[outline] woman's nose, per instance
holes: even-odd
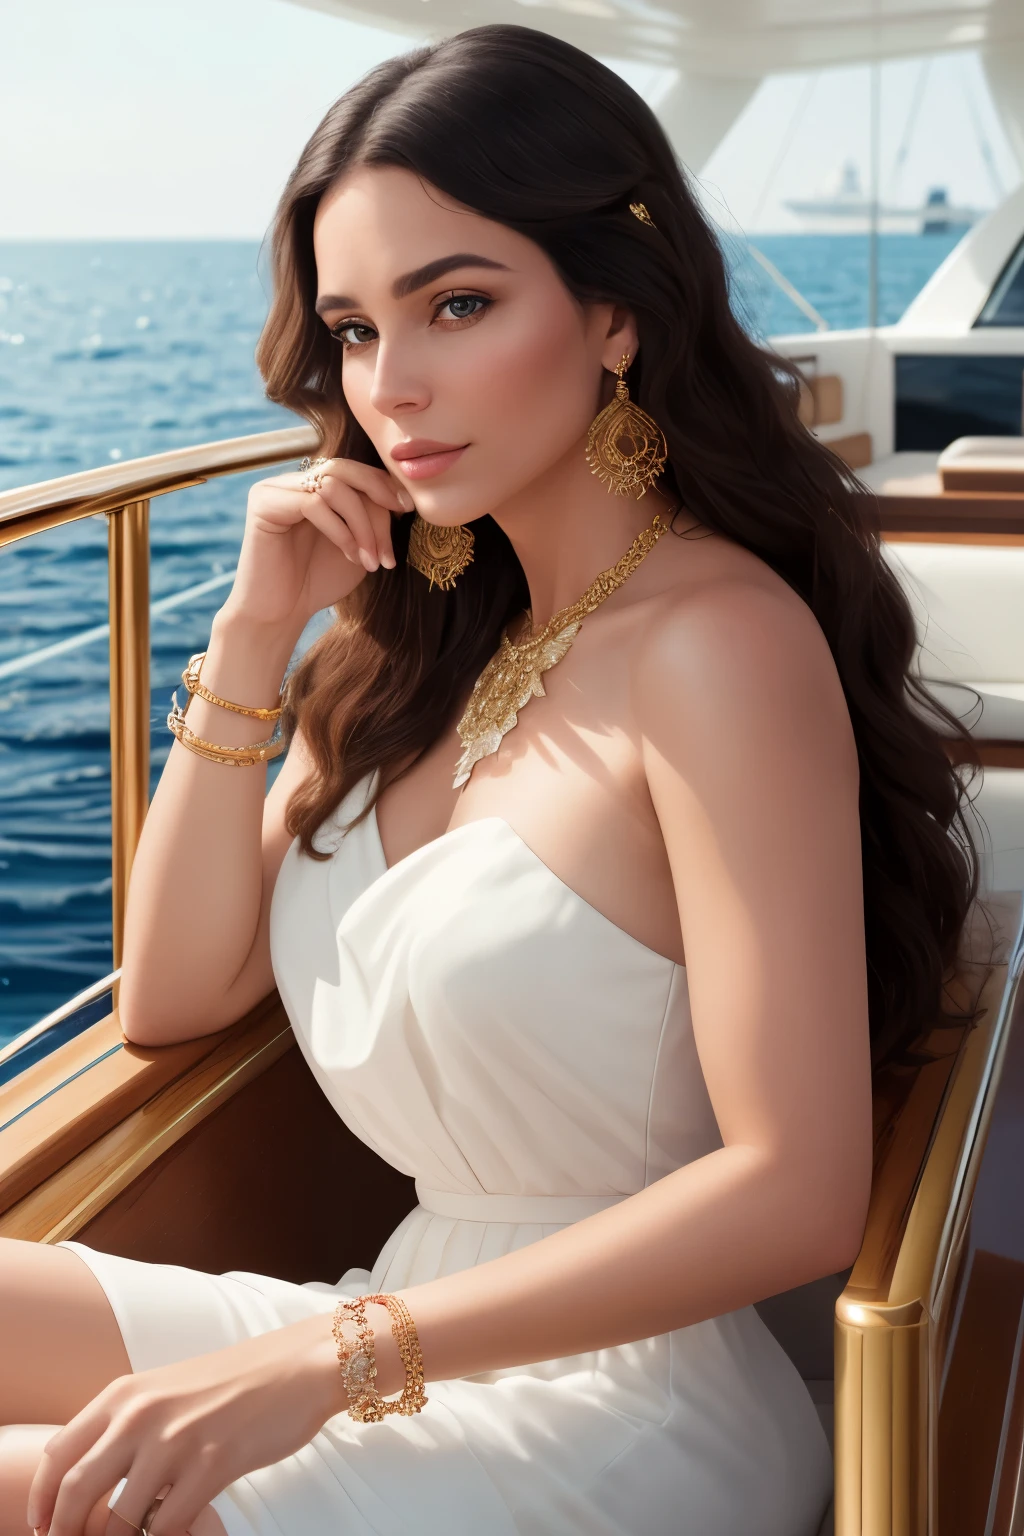
[[[421,410],[430,402],[431,394],[427,381],[415,368],[411,359],[399,349],[382,344],[378,346],[370,395],[370,402],[374,410],[385,416],[393,416],[398,413]]]

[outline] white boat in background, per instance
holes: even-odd
[[[828,234],[869,234],[875,227],[881,234],[942,234],[966,231],[983,216],[984,210],[950,204],[946,187],[932,187],[922,203],[915,205],[875,204],[864,190],[857,164],[851,160],[844,163],[813,197],[784,199],[784,206],[801,218],[805,232]]]
[[[1024,428],[1024,185],[971,228],[894,326],[834,331],[795,293],[815,330],[770,338],[777,352],[798,361],[806,380],[804,421],[876,494],[886,554],[908,587],[920,621],[919,669],[967,718],[984,771],[976,826],[995,945],[955,980],[981,1003],[973,1029],[934,1028],[935,1060],[875,1076],[876,1156],[871,1205],[861,1252],[852,1271],[758,1304],[809,1389],[835,1442],[836,1500],[819,1536],[1021,1536],[1024,1531]],[[116,1019],[116,970],[0,1050],[0,1234],[48,1242],[74,1237],[126,1257],[307,1280],[366,1263],[416,1199],[412,1186],[345,1129],[306,1069],[275,993],[223,1033],[149,1052],[125,1042]],[[540,27],[602,57],[663,66],[666,84],[653,103],[682,160],[697,174],[767,75],[862,63],[874,66],[868,314],[877,315],[879,199],[877,67],[885,60],[976,48],[1008,142],[1024,175],[1024,2],[1016,0],[658,0],[293,0],[420,41],[496,20]],[[218,476],[291,461],[317,448],[317,434],[302,424],[286,431],[183,449],[0,494],[0,547],[88,516],[108,516],[114,965],[119,965],[128,872],[149,799],[149,498]],[[341,1177],[354,1193],[343,1222],[322,1220]],[[37,654],[4,663],[8,672],[40,660]]]

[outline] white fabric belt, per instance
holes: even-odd
[[[430,1214],[461,1220],[516,1224],[520,1223],[569,1224],[608,1208],[628,1197],[624,1195],[531,1195],[453,1192],[429,1189],[416,1180],[416,1192],[420,1206]]]

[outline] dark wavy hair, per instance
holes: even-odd
[[[330,185],[355,165],[403,166],[462,204],[529,237],[545,251],[576,299],[626,305],[636,316],[640,343],[631,392],[664,429],[670,457],[663,484],[699,522],[758,555],[803,598],[826,635],[845,693],[858,749],[871,1039],[874,1065],[909,1059],[939,1019],[979,877],[964,812],[965,791],[935,726],[941,726],[970,755],[960,724],[910,674],[916,631],[909,605],[881,553],[875,506],[846,465],[813,437],[798,418],[800,378],[795,366],[754,343],[732,313],[726,267],[715,235],[653,112],[619,76],[583,52],[546,34],[518,26],[490,24],[381,64],[332,106],[306,146],[282,196],[273,230],[273,303],[256,355],[270,396],[316,423],[324,452],[381,464],[369,440],[347,412],[341,384],[340,347],[314,313],[317,282],[312,235],[317,204]],[[311,857],[316,828],[365,773],[405,771],[436,740],[497,645],[502,627],[529,603],[523,572],[506,536],[488,515],[474,522],[476,557],[450,593],[440,593],[404,564],[410,518],[394,520],[397,569],[370,574],[337,610],[337,622],[301,661],[287,688],[286,730],[301,726],[314,769],[288,805],[288,826]],[[657,229],[642,224],[629,210],[631,200],[645,203]]]

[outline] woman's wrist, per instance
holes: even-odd
[[[254,718],[250,711],[257,709],[269,711],[279,708],[282,680],[298,636],[284,627],[254,626],[241,617],[221,609],[214,619],[207,648],[198,670],[198,679],[207,695],[192,693],[187,702],[187,728],[195,737],[221,748],[237,749],[269,742],[277,728],[277,717]],[[227,709],[218,701],[228,701],[239,708]]]
[[[284,673],[306,624],[298,618],[285,622],[267,622],[225,605],[213,617],[207,655],[212,666],[215,656],[218,667],[228,665],[229,657],[232,670],[243,670],[254,675],[264,687],[270,687],[277,696]]]
[[[215,615],[201,671],[201,683],[214,693],[235,703],[253,708],[273,708],[278,705],[284,675],[302,628],[265,625],[224,608]]]
[[[324,1314],[310,1321],[311,1364],[323,1389],[328,1418],[346,1411],[352,1406],[345,1386],[336,1343],[332,1334],[332,1314]],[[376,1368],[374,1387],[383,1398],[390,1398],[401,1392],[406,1384],[406,1372],[392,1328],[390,1313],[384,1305],[368,1303],[365,1309],[367,1320],[373,1332],[373,1351]]]

